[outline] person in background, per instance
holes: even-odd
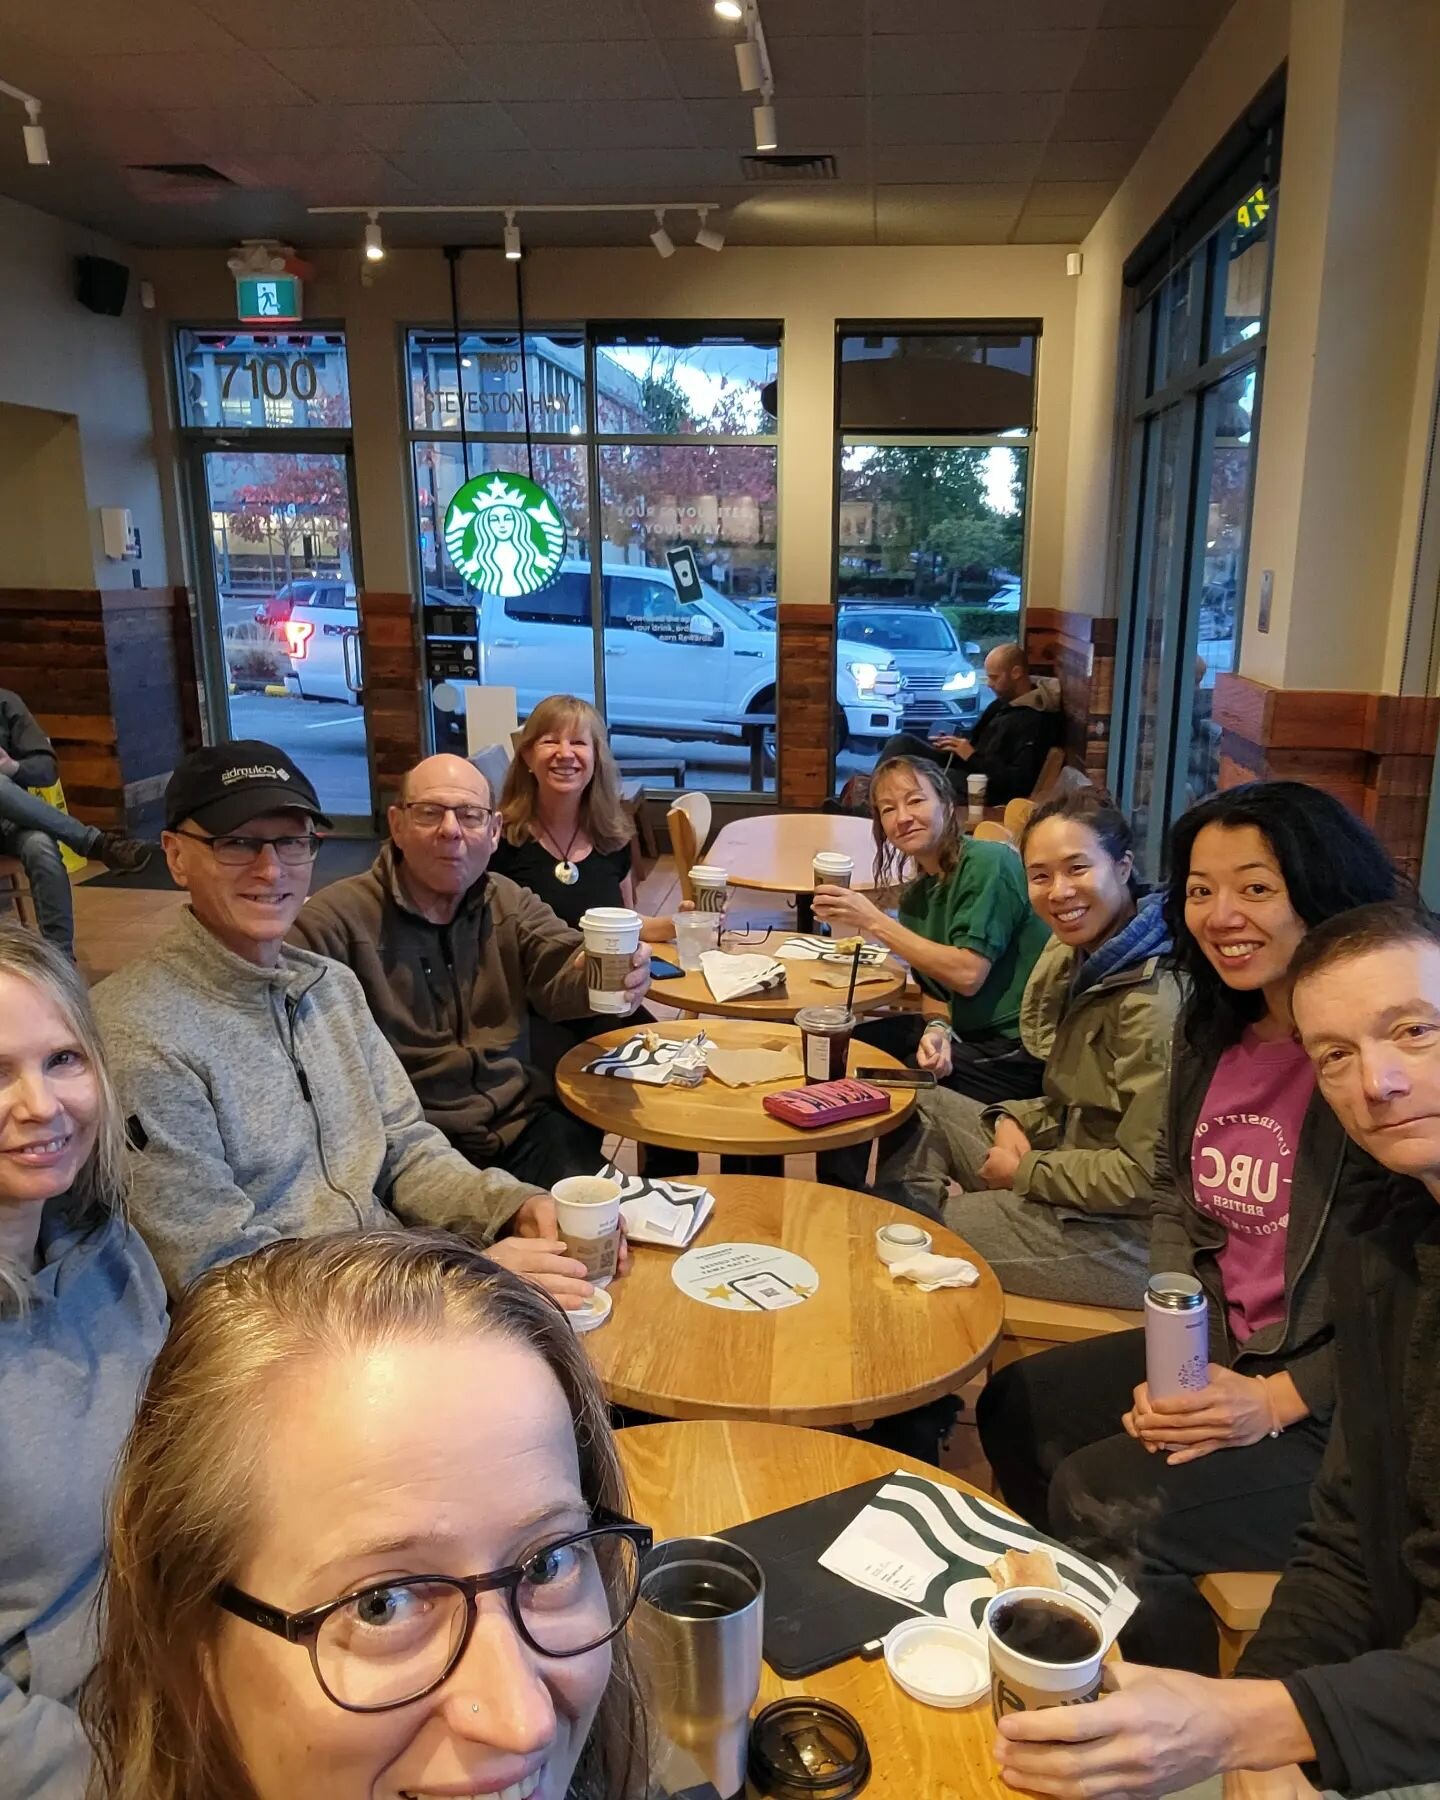
[[[1387,854],[1366,827],[1336,799],[1304,784],[1272,781],[1227,790],[1185,813],[1171,831],[1167,915],[1188,991],[1176,1036],[1166,1123],[1167,1175],[1156,1194],[1151,1239],[1151,1271],[1196,1276],[1209,1299],[1208,1385],[1178,1399],[1152,1399],[1146,1386],[1144,1331],[1109,1333],[1014,1363],[987,1384],[976,1410],[982,1443],[1004,1498],[1028,1519],[1100,1558],[1131,1560],[1141,1603],[1120,1640],[1127,1659],[1209,1673],[1217,1667],[1216,1626],[1193,1578],[1213,1570],[1264,1570],[1281,1566],[1307,1510],[1336,1398],[1326,1251],[1346,1240],[1379,1172],[1346,1140],[1295,1037],[1288,987],[1291,960],[1309,930],[1355,905],[1393,897],[1398,878]]]
[[[1440,1294],[1440,927],[1410,905],[1381,903],[1340,915],[1310,931],[1291,960],[1293,1015],[1323,1095],[1354,1142],[1392,1173],[1358,1230],[1335,1245],[1331,1268],[1337,1412],[1305,1523],[1266,1613],[1229,1682],[1123,1664],[1111,1673],[1120,1690],[1090,1706],[1012,1715],[1000,1726],[999,1760],[1006,1780],[1030,1792],[1064,1796],[1159,1795],[1229,1771],[1225,1791],[1234,1800],[1341,1794],[1434,1794],[1440,1772]]]
[[[1026,985],[1020,1018],[1021,1041],[1044,1066],[1043,1090],[1037,1098],[1005,1100],[991,1106],[946,1088],[920,1092],[911,1122],[880,1140],[876,1185],[882,1193],[923,1200],[990,1263],[1005,1290],[1060,1301],[1127,1307],[1140,1306],[1147,1276],[1150,1209],[1156,1191],[1169,1056],[1181,988],[1167,964],[1171,947],[1160,895],[1135,899],[1130,828],[1123,815],[1089,792],[1052,801],[1032,815],[1019,847],[1035,912],[1053,934]],[[945,1199],[951,1178],[964,1190],[957,1199]]]
[[[60,851],[61,844],[118,872],[133,873],[145,867],[152,853],[149,846],[118,833],[88,826],[28,790],[50,788],[60,780],[52,743],[18,695],[0,687],[0,854],[17,858],[24,866],[41,934],[73,956],[74,922],[70,883]]]
[[[104,1064],[84,983],[61,950],[26,931],[0,926],[0,1792],[9,1800],[82,1800],[91,1764],[76,1707],[79,1689],[95,1658],[94,1606],[104,1557],[103,1501],[149,1365],[166,1332],[165,1291],[154,1261],[123,1215],[124,1119]]]
[[[582,938],[538,897],[490,868],[501,824],[484,777],[466,760],[443,753],[423,761],[405,777],[399,802],[389,809],[390,839],[369,871],[331,884],[305,906],[292,926],[290,939],[353,970],[378,1025],[414,1084],[427,1119],[478,1169],[499,1169],[546,1188],[565,1176],[595,1173],[601,1163],[601,1133],[560,1108],[532,1052],[530,1013],[569,1020],[589,1014]],[[637,953],[628,985],[637,1007],[648,983],[649,952]]]
[[[999,645],[985,658],[985,681],[995,697],[977,721],[972,739],[943,734],[926,741],[904,733],[883,746],[876,770],[895,756],[919,757],[941,763],[957,794],[964,794],[967,776],[981,773],[987,777],[986,806],[1003,806],[1013,799],[1032,796],[1049,752],[1061,743],[1060,684],[1056,677],[1031,678],[1026,651],[1017,642]]]
[[[643,1719],[623,1636],[651,1533],[626,1519],[623,1479],[598,1382],[561,1312],[474,1249],[442,1234],[364,1234],[271,1246],[200,1279],[182,1303],[147,1388],[115,1487],[100,1660],[81,1704],[99,1764],[94,1800],[340,1800],[481,1794],[539,1800],[639,1800],[646,1790]]]
[[[166,789],[163,845],[172,876],[191,898],[177,924],[150,949],[96,988],[96,1007],[127,1121],[134,1216],[175,1296],[196,1273],[274,1240],[353,1228],[443,1223],[489,1244],[496,1259],[545,1284],[562,1305],[579,1306],[590,1293],[581,1265],[556,1240],[554,1202],[541,1185],[469,1165],[425,1119],[404,1069],[373,1019],[356,976],[335,961],[283,942],[308,893],[324,815],[310,781],[282,750],[258,740],[240,740],[190,753],[177,767]]]

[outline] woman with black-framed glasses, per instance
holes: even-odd
[[[522,1800],[630,1800],[645,1790],[643,1731],[623,1638],[650,1533],[624,1516],[622,1480],[598,1388],[563,1313],[538,1291],[444,1234],[363,1234],[279,1243],[200,1278],[183,1299],[143,1400],[115,1487],[101,1660],[81,1705],[96,1751],[101,1800],[422,1800],[432,1793],[491,1792]]]

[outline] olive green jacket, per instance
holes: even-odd
[[[1076,997],[1071,992],[1081,962],[1076,952],[1053,937],[1034,967],[1021,1004],[1020,1030],[1025,1049],[1046,1064],[1041,1097],[1007,1101],[986,1114],[992,1123],[1002,1114],[1017,1120],[1033,1147],[1021,1160],[1010,1188],[1024,1197],[1081,1212],[1148,1218],[1157,1183],[1157,1151],[1162,1139],[1172,1036],[1183,990],[1163,956],[1154,954],[1103,976]]]

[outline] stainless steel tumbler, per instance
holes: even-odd
[[[1151,1276],[1144,1299],[1147,1383],[1152,1398],[1167,1398],[1206,1387],[1208,1380],[1208,1302],[1201,1283],[1193,1276],[1177,1273]]]
[[[759,1566],[746,1552],[716,1537],[670,1539],[656,1544],[642,1562],[640,1594],[630,1625],[635,1657],[651,1713],[653,1773],[669,1791],[707,1781],[724,1800],[743,1793],[751,1712],[759,1692],[765,1579]]]

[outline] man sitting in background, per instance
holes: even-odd
[[[388,816],[391,839],[368,872],[330,885],[306,906],[291,931],[292,940],[343,963],[358,976],[374,1016],[398,1054],[432,1123],[477,1167],[503,1166],[516,1176],[547,1186],[568,1175],[593,1174],[600,1163],[601,1133],[556,1105],[549,1082],[529,1065],[529,1008],[555,1021],[586,1017],[590,1009],[581,937],[532,892],[488,868],[502,824],[484,775],[459,756],[441,753],[411,770]],[[627,986],[637,1005],[648,986],[649,948],[640,946]]]
[[[311,783],[283,751],[260,741],[239,741],[194,752],[177,767],[167,788],[164,846],[172,877],[190,895],[190,907],[151,950],[99,985],[94,999],[129,1131],[132,1213],[174,1296],[197,1273],[277,1239],[407,1223],[446,1227],[488,1246],[488,1253],[573,1307],[589,1294],[581,1262],[565,1257],[555,1239],[554,1202],[538,1185],[472,1167],[425,1121],[412,1086],[372,1017],[351,971],[283,941],[308,892],[324,817]]]
[[[927,741],[906,733],[887,741],[876,764],[898,755],[922,756],[941,764],[962,797],[967,776],[983,773],[987,778],[986,805],[1003,806],[1012,799],[1032,796],[1048,753],[1061,742],[1060,684],[1054,677],[1031,678],[1026,653],[1017,642],[996,646],[985,659],[985,678],[995,698],[980,716],[972,740],[944,734]]]
[[[1007,1782],[1057,1797],[1165,1794],[1221,1771],[1269,1771],[1231,1776],[1227,1794],[1312,1795],[1312,1784],[1355,1796],[1440,1780],[1440,1137],[1440,924],[1403,905],[1380,903],[1337,916],[1308,932],[1291,961],[1294,1018],[1323,1093],[1351,1137],[1396,1177],[1330,1268],[1338,1406],[1307,1522],[1264,1619],[1229,1682],[1131,1665],[1111,1672],[1119,1691],[1089,1706],[1013,1714],[1001,1723],[998,1756]]]
[[[73,907],[69,880],[59,848],[63,844],[83,857],[98,859],[114,870],[129,873],[143,868],[151,855],[150,847],[120,834],[88,826],[27,790],[52,787],[60,779],[52,743],[19,696],[0,687],[0,854],[18,858],[24,866],[41,934],[73,955]]]

